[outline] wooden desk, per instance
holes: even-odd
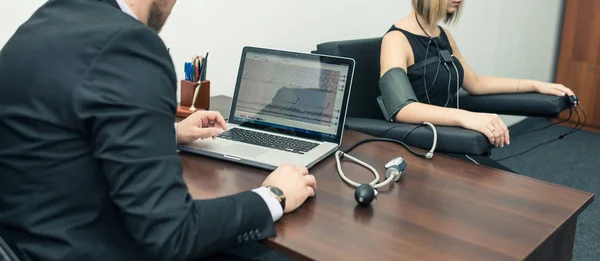
[[[337,172],[334,157],[329,157],[311,169],[311,174],[315,175],[318,185],[317,196],[307,201],[300,209],[283,217],[276,225],[278,236],[268,240],[267,244],[280,251],[301,259],[326,260],[571,260],[577,217],[593,200],[593,194],[583,192],[518,175],[472,164],[437,154],[432,160],[415,157],[398,145],[386,143],[370,143],[358,147],[351,154],[372,165],[381,173],[385,172],[383,165],[389,160],[399,155],[403,156],[409,165],[401,181],[382,189],[371,208],[357,208],[353,197],[354,189],[342,181]],[[188,154],[181,154],[185,180],[194,198],[213,198],[232,194],[260,186],[268,172],[248,167]],[[372,173],[356,164],[344,161],[343,165],[344,171],[351,179],[366,183],[372,179]],[[346,130],[343,140],[343,148],[369,136]]]

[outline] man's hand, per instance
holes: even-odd
[[[303,204],[308,197],[312,197],[315,195],[316,185],[316,181],[314,176],[309,174],[308,169],[304,167],[298,167],[291,165],[282,165],[269,175],[263,183],[262,186],[274,186],[282,190],[286,199],[284,213],[288,213],[293,211]]]
[[[225,130],[227,130],[227,126],[226,122],[219,112],[213,111],[199,111],[192,114],[177,124],[177,139],[178,143],[190,143],[199,139],[203,139],[211,137],[214,139]]]

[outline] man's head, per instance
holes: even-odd
[[[175,4],[176,0],[150,0],[148,11],[147,20],[147,25],[151,28],[159,32],[161,31],[163,27]]]
[[[163,27],[173,8],[177,0],[123,0],[135,14],[137,18],[151,28],[159,32],[160,32]]]

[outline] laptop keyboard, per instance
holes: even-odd
[[[250,130],[238,128],[233,128],[218,135],[219,138],[266,147],[299,154],[304,154],[319,145],[318,143],[294,139]]]

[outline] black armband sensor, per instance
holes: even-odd
[[[385,73],[379,80],[379,87],[382,95],[377,98],[377,101],[386,120],[393,121],[397,113],[408,104],[418,101],[412,87],[407,74],[402,68],[392,68]]]

